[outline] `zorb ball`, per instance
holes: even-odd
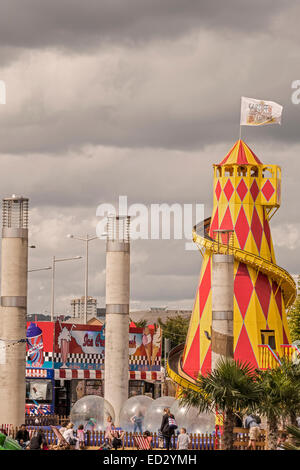
[[[114,422],[115,416],[114,410],[112,406],[108,401],[101,397],[94,395],[87,395],[77,401],[73,406],[71,410],[70,417],[71,421],[77,429],[80,424],[84,425],[84,430],[95,431],[104,431],[107,425],[107,420],[108,416],[112,416],[112,422]]]
[[[164,414],[164,408],[171,408],[176,398],[168,396],[164,396],[166,397],[161,397],[154,400],[149,407],[146,413],[144,421],[144,429],[154,433],[155,432],[157,433],[161,426],[162,419]]]
[[[124,404],[121,410],[120,415],[120,427],[124,430],[130,432],[143,432],[147,429],[144,424],[146,412],[154,400],[148,396],[142,395],[138,395],[129,398]]]
[[[212,413],[201,413],[194,407],[181,406],[179,401],[176,400],[170,409],[171,413],[175,416],[176,423],[178,427],[178,432],[182,426],[187,429],[187,433],[205,434],[209,434],[213,432],[215,427],[215,415]]]

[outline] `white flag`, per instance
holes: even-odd
[[[259,100],[245,97],[241,97],[241,112],[240,125],[258,126],[262,125],[275,124],[281,124],[281,118],[283,107],[277,103],[268,101]]]

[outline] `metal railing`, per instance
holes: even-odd
[[[259,368],[262,370],[272,369],[277,367],[281,365],[281,362],[278,353],[272,349],[269,345],[258,345],[259,349]]]
[[[232,249],[235,259],[248,265],[268,276],[280,286],[282,290],[286,308],[293,304],[297,293],[296,284],[294,280],[286,270],[266,259],[247,251],[241,249],[237,247],[233,247]],[[209,236],[209,231],[211,218],[208,218],[194,226],[193,231],[193,240],[196,244],[201,246],[213,253],[217,253],[228,254],[228,246],[215,240]]]

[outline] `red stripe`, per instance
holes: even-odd
[[[239,141],[239,147],[237,159],[237,163],[240,164],[248,164],[248,161],[245,153],[244,148],[241,141]]]
[[[146,373],[147,372],[143,371],[141,373],[141,379],[144,380],[146,379]]]
[[[78,374],[77,370],[73,370],[71,371],[72,373],[72,379],[76,379],[78,376]]]
[[[59,370],[60,379],[61,378],[65,378],[66,376],[66,370]]]
[[[90,378],[90,372],[88,370],[84,370],[84,378],[86,379]]]
[[[151,448],[150,445],[150,444],[147,438],[139,436],[136,436],[135,439],[138,447],[144,450],[149,450]]]
[[[238,143],[240,141],[237,141],[229,152],[226,156],[219,164],[220,165],[221,165],[225,164],[228,159],[230,156],[230,155]]]

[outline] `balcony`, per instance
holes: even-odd
[[[280,351],[276,351],[272,349],[269,345],[258,345],[259,349],[259,368],[262,370],[272,369],[281,365],[282,359],[296,363],[298,360],[300,363],[300,348],[295,345],[284,345],[286,344],[280,346]]]

